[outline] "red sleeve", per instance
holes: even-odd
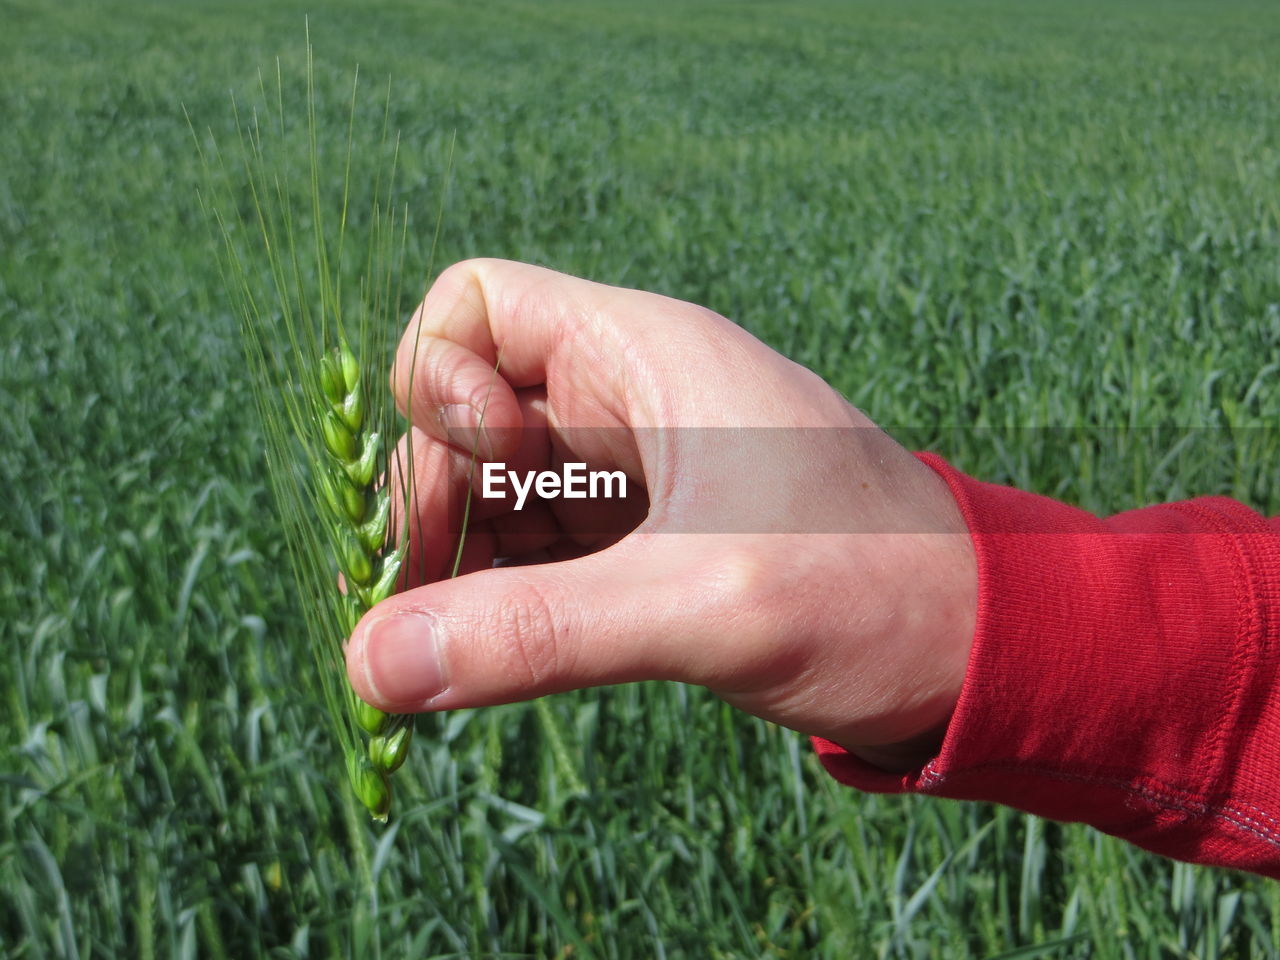
[[[1083,822],[1168,857],[1280,876],[1280,518],[1270,520],[1227,498],[1206,498],[1136,510],[1103,519],[1044,497],[976,481],[931,455],[919,456],[945,479],[963,512],[975,545],[980,577],[977,628],[963,691],[937,758],[907,776],[882,772],[823,739],[813,741],[825,767],[838,781],[872,792],[909,792],[1001,803],[1056,820]]]

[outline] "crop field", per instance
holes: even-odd
[[[434,269],[475,254],[516,259],[709,305],[818,372],[905,444],[938,451],[967,472],[1106,512],[1202,494],[1226,494],[1280,514],[1280,7],[1246,0],[1053,3],[1041,0],[579,2],[0,0],[0,956],[14,957],[1094,958],[1280,958],[1280,889],[1256,877],[1164,861],[1087,829],[979,804],[858,794],[826,778],[804,737],[734,712],[701,688],[645,683],[422,718],[389,826],[373,825],[349,793],[312,676],[310,644],[286,569],[239,332],[199,194],[205,182],[195,143],[235,143],[233,103],[249,104],[280,65],[285,112],[303,118],[306,20],[315,49],[320,151],[343,150],[354,69],[376,123],[359,116],[356,151],[373,150],[384,98],[400,141],[400,191],[412,217],[403,282],[425,290],[437,211],[444,207]]]

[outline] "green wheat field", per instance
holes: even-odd
[[[374,120],[358,115],[356,153],[375,149],[390,77],[389,123],[401,135],[399,191],[412,216],[404,284],[425,290],[436,214],[445,204],[434,269],[473,254],[513,258],[710,305],[821,374],[906,444],[939,451],[967,471],[1107,512],[1201,494],[1227,494],[1280,514],[1280,23],[1275,4],[1243,0],[1052,3],[1042,0],[583,2],[0,0],[0,954],[7,958],[517,958],[1280,958],[1280,891],[1260,878],[1163,861],[1093,832],[974,803],[859,795],[825,778],[803,737],[735,713],[701,689],[648,683],[552,698],[543,714],[528,704],[422,718],[389,826],[372,825],[350,795],[312,674],[310,644],[285,566],[237,324],[199,196],[205,182],[188,114],[202,144],[236,142],[232,99],[247,105],[280,64],[285,112],[305,118],[305,30],[314,42],[321,152],[342,149],[355,67]]]

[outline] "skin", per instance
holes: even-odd
[[[975,624],[977,577],[972,543],[955,502],[943,481],[816,376],[708,309],[653,294],[604,286],[525,264],[480,259],[455,264],[434,284],[401,341],[391,383],[402,411],[412,410],[414,483],[409,569],[414,586],[379,604],[362,619],[347,645],[347,668],[357,694],[390,713],[492,705],[596,685],[662,678],[704,685],[735,707],[802,732],[828,738],[884,769],[908,770],[935,755],[961,689]],[[449,536],[450,509],[465,490],[473,449],[514,469],[549,468],[566,459],[627,473],[635,494],[627,501],[544,500],[516,513],[512,501],[474,500],[462,578],[448,580],[456,541]]]

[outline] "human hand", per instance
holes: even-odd
[[[702,684],[738,708],[803,732],[828,738],[881,766],[903,770],[932,757],[959,695],[976,620],[976,566],[968,531],[945,483],[816,376],[708,309],[653,294],[604,286],[524,264],[480,259],[453,265],[433,286],[400,345],[392,385],[414,425],[410,568],[415,586],[379,604],[358,625],[347,647],[348,676],[362,699],[393,713],[492,705],[590,686],[656,678]],[[516,511],[514,501],[475,499],[464,552],[464,577],[436,582],[452,565],[451,506],[465,489],[474,446],[485,459],[523,470],[552,468],[567,460],[623,472],[639,494],[624,501],[544,499]],[[495,556],[519,562],[493,568]]]

